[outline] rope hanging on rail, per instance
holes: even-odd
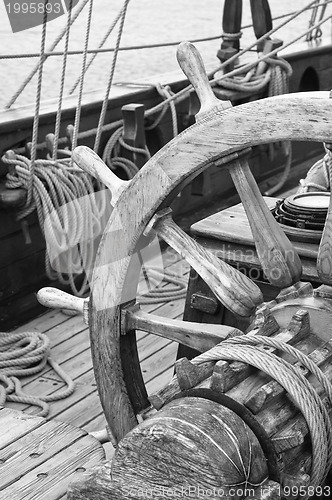
[[[42,408],[36,415],[44,417],[48,415],[50,408],[48,403],[54,401],[66,398],[74,392],[75,388],[74,382],[50,356],[50,342],[47,336],[41,333],[34,332],[12,333],[8,333],[0,332],[0,405],[5,407],[6,401],[36,406]],[[24,393],[19,378],[39,374],[47,364],[48,363],[55,372],[67,386],[68,388],[47,396],[34,396]]]
[[[77,167],[70,167],[71,157],[54,162],[50,160],[36,160],[34,168],[31,199],[18,215],[20,221],[36,209],[41,230],[45,237],[47,244],[47,251],[45,255],[45,264],[48,277],[53,280],[58,279],[61,283],[70,285],[75,295],[81,296],[86,294],[89,288],[89,280],[93,267],[96,247],[110,215],[111,208],[105,199],[110,196],[108,190],[103,189],[97,192],[90,176]],[[30,162],[25,156],[17,155],[15,159],[3,157],[3,161],[15,167],[15,173],[7,174],[7,187],[11,188],[22,187],[29,189],[31,176],[30,169]],[[75,277],[85,271],[85,276],[81,285],[77,287]]]
[[[286,343],[276,339],[255,335],[253,331],[249,334],[226,340],[217,346],[193,359],[192,363],[196,365],[210,361],[226,360],[230,361],[235,360],[254,366],[268,375],[279,383],[289,394],[292,400],[303,414],[311,434],[312,448],[312,454],[311,485],[315,487],[323,483],[332,465],[332,428],[329,416],[323,402],[303,373],[303,367],[317,378],[332,404],[332,385],[324,374],[307,355]],[[275,355],[270,348],[280,350],[291,355],[298,363],[294,365]]]
[[[125,174],[128,179],[132,179],[138,171],[136,164],[132,161],[122,156],[120,156],[121,152],[121,147],[134,152],[144,154],[148,160],[150,158],[150,154],[147,148],[145,149],[133,147],[125,143],[123,136],[123,127],[119,127],[111,136],[106,145],[104,149],[102,158],[104,162],[108,165],[110,169],[114,170],[119,169],[123,170]]]

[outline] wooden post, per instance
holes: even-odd
[[[128,104],[121,107],[124,126],[123,139],[125,143],[132,147],[143,149],[146,149],[146,142],[144,124],[144,120],[145,106],[142,104]],[[130,160],[139,168],[143,166],[147,160],[147,156],[141,153],[137,153],[129,150],[122,146],[121,155]]]
[[[242,16],[242,0],[225,0],[224,6],[223,17],[223,31],[222,38],[223,40],[220,48],[217,53],[217,56],[220,60],[223,63],[238,52],[240,47],[239,39],[236,35],[240,32],[241,28]],[[232,68],[228,68],[229,71]]]
[[[272,29],[272,18],[269,5],[268,0],[250,0],[251,14],[252,16],[253,26],[256,38],[258,39],[266,33]],[[257,51],[262,52],[264,46],[264,42],[260,42],[257,46]]]

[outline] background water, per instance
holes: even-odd
[[[217,36],[222,32],[221,24],[223,0],[165,0],[161,1],[151,0],[130,0],[121,45],[124,46],[186,40],[190,40],[201,37]],[[176,47],[165,47],[145,50],[136,50],[119,54],[114,81],[129,81],[142,79],[154,74],[172,71],[178,68],[175,55]],[[0,6],[0,54],[13,53],[39,52],[40,46],[41,26],[13,34],[7,16],[3,2]],[[38,59],[27,59],[5,60],[0,61],[0,107],[4,106],[18,87],[20,83],[37,63]],[[94,7],[89,48],[96,48],[113,19],[123,4],[123,0],[94,0]],[[103,87],[107,82],[113,55],[109,53],[99,55],[87,73],[85,89],[90,90]],[[45,64],[42,99],[55,98],[59,91],[62,57],[50,57]],[[71,29],[70,49],[82,49],[84,44],[88,9],[87,5]],[[277,37],[287,41],[307,28],[310,15],[309,11],[280,31]],[[270,4],[273,17],[302,8],[307,2],[303,0],[271,0]],[[80,73],[82,56],[72,54],[68,61],[68,70],[66,78],[66,91],[67,93]],[[219,40],[196,44],[207,63],[218,62],[215,54],[219,47]],[[47,23],[47,48],[66,24],[66,15]],[[36,90],[36,78],[34,78],[15,105],[22,105],[33,102]],[[250,13],[249,0],[243,0],[243,24],[250,24]],[[244,31],[243,44],[255,38],[251,28]],[[117,31],[117,27],[105,46],[114,48]],[[59,44],[58,49],[62,48],[64,44]],[[277,21],[274,26],[281,22]]]

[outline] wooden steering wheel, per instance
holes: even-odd
[[[94,152],[83,146],[77,147],[73,153],[74,161],[82,168],[96,177],[111,190],[114,208],[103,236],[96,257],[89,304],[89,319],[92,355],[99,394],[108,424],[116,440],[120,440],[137,422],[136,416],[150,405],[141,374],[137,352],[135,329],[154,332],[203,352],[229,336],[241,333],[228,326],[187,323],[174,320],[156,322],[156,317],[140,311],[134,303],[140,270],[138,255],[156,233],[181,254],[207,283],[218,299],[235,314],[250,317],[263,300],[260,290],[251,280],[204,249],[182,231],[172,220],[168,206],[181,189],[210,165],[214,164],[229,170],[247,213],[259,257],[265,274],[271,283],[282,289],[298,282],[302,274],[301,263],[295,250],[268,210],[248,166],[246,154],[251,146],[272,142],[293,140],[331,142],[332,104],[328,92],[287,95],[264,99],[234,107],[228,102],[218,100],[214,95],[208,82],[200,56],[190,43],[182,43],[178,50],[178,60],[183,70],[195,88],[201,102],[201,108],[196,123],[175,138],[150,159],[131,181],[122,181],[115,176]],[[323,282],[332,284],[332,261],[329,241],[331,220],[329,215],[318,257],[318,270]],[[65,302],[64,307],[81,308],[87,306],[74,297],[71,304]]]

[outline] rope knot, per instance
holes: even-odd
[[[240,32],[234,33],[223,32],[221,36],[224,41],[230,41],[239,40],[242,36],[243,32],[242,31],[238,31]]]

